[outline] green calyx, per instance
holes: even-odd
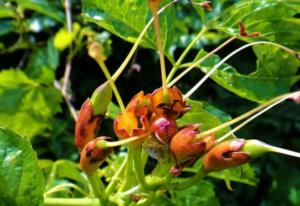
[[[93,106],[93,115],[96,116],[101,115],[105,115],[107,108],[112,98],[112,90],[108,82],[108,81],[104,83],[97,88],[92,95],[91,100],[91,102]]]
[[[268,152],[269,152],[273,151],[271,150],[269,145],[265,143],[258,140],[252,139],[248,140],[246,140],[246,142],[242,149],[242,151],[249,153],[250,159],[254,159],[261,156],[262,155]]]

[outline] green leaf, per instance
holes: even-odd
[[[188,106],[189,104],[192,108],[191,110],[178,120],[179,127],[188,124],[201,124],[200,130],[203,131],[210,129],[230,120],[232,118],[227,114],[225,113],[206,102],[201,101],[189,100],[188,101]],[[229,128],[225,128],[217,132],[217,136],[222,136],[220,135],[224,134],[229,131]]]
[[[59,54],[58,50],[54,47],[52,39],[48,40],[48,41],[46,46],[42,48],[36,48],[32,53],[30,56],[29,61],[25,70],[25,71],[30,78],[37,79],[39,82],[44,83],[52,83],[55,78],[55,71],[59,64]]]
[[[177,206],[194,206],[198,205],[205,206],[220,206],[219,200],[215,197],[215,193],[213,189],[213,185],[210,182],[206,181],[200,181],[199,183],[185,190],[175,191],[172,192],[172,196],[173,202],[175,202]]]
[[[39,15],[35,15],[35,16],[27,20],[26,22],[30,31],[37,33],[38,33],[44,30],[55,26],[56,24],[56,22],[52,19],[46,16]]]
[[[11,20],[1,20],[0,23],[0,36],[7,34],[13,31],[13,21]]]
[[[214,72],[211,78],[221,86],[242,97],[257,102],[263,102],[281,94],[289,92],[289,89],[300,79],[300,75],[296,75],[297,69],[300,63],[294,56],[289,56],[282,51],[276,48],[264,45],[265,46],[256,47],[256,55],[258,56],[257,69],[254,73],[248,75],[239,73],[235,68],[227,64],[223,64],[218,70]],[[221,59],[216,55],[213,55],[204,62],[198,67],[205,73],[209,72]],[[197,58],[202,57],[207,53],[201,50]]]
[[[297,50],[300,50],[300,30],[299,32],[300,20],[296,16],[300,10],[300,5],[299,1],[295,1],[265,0],[267,1],[255,0],[253,1],[245,0],[231,6],[223,11],[221,15],[213,21],[211,22],[211,26],[231,34],[239,34],[238,23],[242,21],[249,33],[256,32],[260,32],[262,35],[261,39],[279,43]],[[253,41],[258,38],[242,38],[246,41]]]
[[[1,183],[0,192],[0,205],[18,206],[37,205],[42,205],[43,198],[42,194],[43,194],[44,181],[42,173],[38,165],[37,157],[30,144],[29,140],[25,138],[20,136],[12,131],[1,127],[0,130],[0,185]]]
[[[2,5],[0,5],[0,18],[14,18],[16,17],[16,13],[14,12],[12,8],[6,7]]]
[[[43,132],[47,128],[49,127],[49,122],[55,113],[61,111],[60,104],[61,100],[62,100],[60,92],[52,86],[47,87],[39,84],[29,78],[20,70],[5,70],[0,73],[0,125],[11,128],[21,134],[32,137]]]
[[[112,0],[108,1],[96,0],[82,0],[84,18],[89,21],[95,23],[123,39],[130,42],[135,42],[140,33],[143,29],[152,16],[150,11],[148,7],[147,1],[125,0]],[[174,33],[174,21],[176,17],[174,9],[172,8],[167,9],[164,13],[160,15],[160,25],[161,35],[163,43],[166,52],[168,52],[170,48],[173,43]],[[152,27],[147,33],[142,41],[141,45],[148,48],[157,49],[156,44],[155,33]],[[163,1],[161,4],[169,3],[169,1]]]
[[[59,2],[55,2],[48,0],[42,0],[44,1],[36,0],[16,0],[19,6],[23,7],[24,9],[33,10],[40,13],[50,17],[55,20],[62,23],[65,21],[64,14],[59,6]]]
[[[231,181],[246,184],[253,186],[256,186],[258,182],[258,180],[253,169],[250,165],[251,164],[245,164],[241,166],[233,168],[227,169],[223,171],[217,172],[213,172],[209,173],[209,176],[218,179],[223,179],[227,185],[229,180],[229,182]]]

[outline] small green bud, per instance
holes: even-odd
[[[112,90],[108,82],[108,81],[98,87],[94,92],[91,98],[91,102],[93,106],[93,114],[94,116],[105,115],[107,108],[112,98]]]
[[[270,147],[269,145],[265,143],[258,140],[252,139],[248,140],[246,140],[246,142],[242,149],[242,151],[249,153],[250,160],[251,159],[255,159],[255,158],[259,157],[268,152],[271,152]]]

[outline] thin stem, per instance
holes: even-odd
[[[184,182],[174,183],[173,182],[170,186],[171,189],[180,190],[186,189],[194,185],[195,184],[196,184],[200,181],[206,176],[207,176],[208,173],[206,172],[201,168],[198,173]]]
[[[112,193],[116,186],[118,182],[119,180],[120,182],[120,178],[124,170],[126,165],[127,159],[125,159],[120,167],[116,173],[112,178],[111,181],[107,187],[105,191],[108,195]]]
[[[63,94],[62,89],[62,87],[60,83],[56,80],[54,82],[54,86],[59,90],[60,90],[63,95],[65,101],[67,105],[71,115],[75,121],[77,120],[78,116],[78,114],[76,110],[72,104],[71,103],[68,96]]]
[[[44,206],[92,206],[90,205],[97,206],[101,206],[98,199],[94,198],[93,199],[89,198],[45,198],[44,201]]]
[[[87,175],[87,176],[92,187],[94,192],[95,197],[100,198],[98,199],[103,198],[104,194],[104,186],[102,182],[100,180],[96,172],[91,175]]]
[[[124,145],[137,140],[147,137],[150,134],[143,134],[145,135],[135,136],[125,139],[121,140],[112,142],[104,141],[98,141],[97,143],[97,147],[102,147],[100,148],[109,147],[114,147]]]
[[[217,64],[201,79],[189,92],[185,94],[183,98],[186,99],[190,97],[208,78],[220,67],[230,58],[242,50],[252,46],[254,45],[263,44],[272,45],[280,48],[292,55],[297,56],[298,54],[298,53],[286,47],[276,43],[264,41],[260,41],[258,42],[253,42],[245,45],[237,49],[229,54],[224,58]],[[195,66],[197,66],[196,64]]]
[[[300,153],[285,149],[269,145],[270,150],[273,152],[282,154],[295,157],[300,158]]]
[[[203,62],[207,59],[212,55],[214,54],[227,45],[236,39],[237,39],[237,36],[233,36],[227,40],[219,46],[210,52],[208,53],[203,57],[194,63],[192,64],[180,74],[168,84],[169,87],[173,85],[185,75],[189,72],[194,68]],[[202,81],[202,80],[203,79],[199,80]]]
[[[126,190],[132,186],[135,182],[135,176],[134,171],[133,154],[133,148],[132,148],[129,146],[127,150],[128,154],[127,153],[127,158],[125,172],[125,179],[121,188],[120,189],[121,192]]]
[[[114,93],[118,103],[120,107],[122,112],[125,112],[125,107],[121,97],[117,88],[114,82],[115,81],[113,81],[108,69],[105,64],[104,61],[96,59],[103,72],[108,80],[111,87]]]
[[[70,45],[69,50],[69,54],[67,57],[64,75],[63,79],[62,92],[64,96],[67,95],[67,89],[71,72],[72,67],[71,65],[72,59],[70,54],[72,53],[72,45]],[[71,7],[70,0],[65,0],[65,8],[66,18],[67,28],[68,32],[72,33],[72,18]]]
[[[189,44],[180,56],[174,65],[169,74],[167,78],[167,83],[172,79],[178,68],[188,53],[193,47],[197,42],[203,35],[207,30],[206,28],[202,28],[202,29],[197,35]],[[170,85],[169,83],[168,87]],[[172,83],[171,85],[173,85]]]
[[[230,126],[258,112],[271,105],[276,103],[277,102],[281,102],[283,98],[284,100],[292,97],[299,92],[292,92],[294,93],[290,93],[279,96],[274,98],[255,108],[225,123],[211,129],[201,133],[193,140],[196,141],[200,139],[204,136],[206,136],[212,133],[214,133],[220,130]]]
[[[167,95],[168,91],[167,89],[166,74],[165,61],[164,56],[164,52],[161,39],[161,36],[159,22],[159,18],[157,12],[157,7],[150,6],[154,20],[154,27],[156,35],[157,46],[159,51],[160,60],[161,76],[163,92],[164,95]]]
[[[249,118],[243,122],[227,133],[221,137],[216,141],[216,145],[217,144],[225,140],[232,135],[237,131],[253,120],[259,116],[272,108],[277,105],[289,98],[290,98],[291,95],[287,95],[287,96],[279,100],[268,106],[254,115]]]
[[[139,45],[147,31],[150,27],[153,22],[153,18],[151,19],[150,19],[146,26],[144,28],[135,42],[132,48],[125,59],[117,70],[112,77],[112,80],[115,81],[116,81],[118,77],[119,77],[126,67],[130,61],[130,60],[134,54]],[[157,14],[159,15],[172,5],[178,1],[179,0],[173,0],[173,1],[167,4],[159,10]]]

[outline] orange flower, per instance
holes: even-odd
[[[250,160],[250,156],[248,152],[242,151],[242,149],[244,146],[246,142],[246,140],[242,139],[235,139],[231,140],[225,141],[215,146],[205,155],[203,163],[204,170],[209,171],[207,172],[213,171],[217,171],[236,166],[238,166],[247,162]]]
[[[141,91],[135,95],[130,101],[127,105],[126,107],[126,111],[130,111],[135,113],[137,117],[140,117],[145,116],[150,117],[152,113],[150,105],[150,94],[144,95],[144,93],[145,92]]]
[[[130,111],[125,111],[127,112],[120,113],[118,117],[115,119],[114,124],[114,130],[117,137],[121,139],[125,139],[134,136],[139,136],[147,133],[148,129],[148,122],[147,118],[143,115],[139,120],[136,116],[134,112]]]
[[[158,116],[166,116],[175,119],[177,118],[186,112],[191,108],[186,105],[186,103],[183,99],[181,91],[176,87],[175,86],[171,88],[168,88],[168,94],[164,96],[162,88],[157,89],[151,94],[151,98],[150,99],[153,112]]]

